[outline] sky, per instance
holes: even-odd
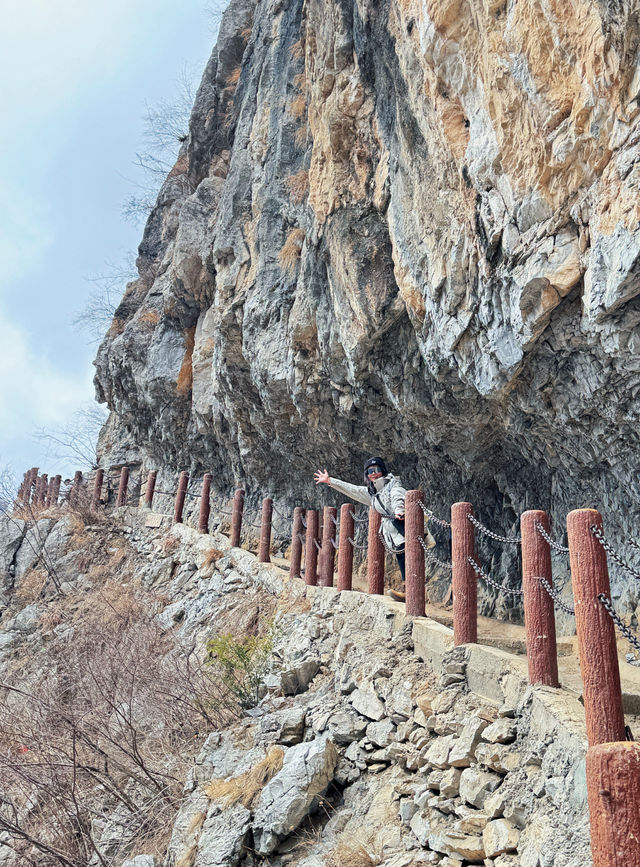
[[[122,218],[122,206],[143,180],[133,161],[142,148],[146,106],[174,98],[185,69],[197,84],[215,41],[215,17],[205,0],[49,0],[0,0],[0,337],[0,470],[8,466],[19,476],[32,465],[44,472],[70,474],[74,468],[72,459],[55,455],[55,449],[34,435],[44,427],[51,432],[71,423],[75,413],[93,402],[93,367],[96,345],[72,323],[95,285],[90,278],[109,273],[110,266],[131,258],[142,235],[142,225],[133,226]]]

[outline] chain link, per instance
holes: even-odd
[[[321,550],[321,546],[318,542],[317,539],[314,538],[313,540],[316,547],[319,552]]]
[[[365,544],[366,545],[361,545],[356,543],[353,538],[349,537],[348,540],[351,544],[354,549],[362,550],[366,550],[368,546]]]
[[[297,537],[301,544],[305,545],[305,540],[303,535],[300,532]]]
[[[272,500],[272,511],[280,517],[287,520],[291,518],[292,517],[292,513],[291,512],[287,513],[284,513],[279,510],[276,506],[274,502]]]
[[[626,545],[627,544],[636,550],[640,551],[640,543],[636,542],[635,540],[629,539],[627,540],[626,541]]]
[[[505,585],[501,585],[485,573],[479,565],[472,557],[468,556],[467,560],[480,578],[500,591],[510,595],[520,597],[524,596],[523,590],[506,587]]]
[[[451,528],[451,524],[445,520],[438,517],[428,508],[421,501],[417,501],[419,505],[427,519],[430,520],[444,528]]]
[[[636,580],[640,580],[640,572],[633,568],[624,560],[617,553],[613,548],[610,542],[607,540],[602,531],[597,525],[592,525],[591,528],[592,533],[600,543],[603,548],[620,567]]]
[[[338,544],[336,542],[334,538],[330,538],[330,541],[334,549],[336,549],[338,548]]]
[[[431,550],[427,548],[426,544],[422,538],[418,536],[417,539],[423,549],[425,555],[425,559],[433,565],[449,573],[452,571],[452,564],[442,561],[433,554]]]
[[[401,550],[396,550],[388,546],[385,540],[382,531],[381,526],[378,531],[378,537],[385,550],[389,553],[393,554],[400,553],[404,553],[404,546]]]
[[[543,576],[535,576],[535,579],[539,581],[550,597],[557,606],[566,613],[573,616],[575,613],[574,609],[569,606],[562,601],[558,594]]]
[[[569,548],[561,545],[554,541],[545,530],[543,526],[537,521],[534,524],[536,530],[550,546],[553,549],[559,552],[564,553],[569,553]]]
[[[356,523],[368,523],[369,518],[368,515],[364,517],[359,517],[354,513],[356,512],[351,511],[350,514],[353,519]]]
[[[468,520],[482,533],[497,541],[504,543],[516,544],[520,544],[521,540],[518,538],[514,538],[502,536],[495,533],[481,523],[471,514],[467,514]]]
[[[597,597],[619,630],[634,648],[640,651],[640,641],[614,610],[611,600],[605,595],[605,594],[601,593]]]
[[[303,515],[302,520],[302,525],[305,530],[307,527],[307,522]]]

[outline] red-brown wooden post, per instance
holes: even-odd
[[[48,487],[45,500],[47,506],[55,505],[55,502],[53,496],[55,488],[55,477],[51,476],[49,480]]]
[[[595,525],[602,533],[602,516],[595,509],[577,509],[567,515],[568,540],[580,665],[582,677],[587,734],[589,746],[625,740],[625,727],[614,625],[609,615],[597,597],[601,593],[610,599],[610,586],[605,551],[590,529]]]
[[[638,804],[640,788],[640,744],[633,742],[618,742],[592,746],[588,749],[586,761],[587,791],[590,819],[591,847],[594,867],[640,867],[640,810]]]
[[[96,511],[100,503],[104,474],[104,470],[99,468],[96,472],[94,483],[93,493],[91,506],[92,510]]]
[[[467,515],[473,515],[472,505],[467,502],[459,502],[452,505],[451,510],[452,553],[452,581],[453,603],[454,645],[477,642],[477,582],[475,573],[467,557],[475,558],[475,543],[474,528]]]
[[[30,469],[28,476],[28,480],[25,495],[25,505],[29,505],[32,501],[33,496],[35,492],[35,486],[37,482],[39,468],[35,467]]]
[[[306,515],[307,528],[306,532],[305,555],[305,583],[314,587],[317,583],[317,576],[318,544],[317,537],[319,522],[319,513],[315,510],[307,510]]]
[[[199,515],[199,531],[202,533],[207,533],[208,529],[210,510],[210,497],[211,477],[211,473],[206,473],[203,478]]]
[[[372,506],[369,511],[368,536],[367,559],[368,591],[371,594],[382,595],[384,592],[384,579],[385,551],[384,546],[379,537],[379,532],[381,525],[381,515]]]
[[[302,538],[304,510],[299,507],[295,507],[293,513],[291,551],[290,558],[290,568],[289,573],[290,577],[300,577],[301,571],[302,547]]]
[[[182,471],[179,476],[178,488],[176,496],[174,515],[174,523],[183,523],[183,510],[189,478],[188,472]]]
[[[60,474],[57,474],[53,480],[53,485],[51,499],[51,505],[57,505],[58,501],[60,488],[62,479]]]
[[[321,549],[320,555],[318,585],[321,586],[332,587],[333,583],[335,563],[335,548],[336,528],[337,508],[333,507],[324,507],[323,512],[323,527]]]
[[[261,517],[261,525],[258,562],[270,563],[270,548],[272,524],[273,500],[267,496],[263,501]]]
[[[145,493],[145,500],[144,504],[147,509],[152,509],[153,500],[157,476],[157,471],[150,471],[147,478]]]
[[[119,485],[116,501],[116,507],[120,507],[126,505],[127,495],[127,491],[129,475],[129,468],[126,466],[122,466],[121,471]]]
[[[338,578],[337,587],[338,591],[348,590],[352,590],[353,554],[354,550],[352,541],[355,535],[354,508],[352,504],[348,503],[341,506],[340,513],[340,522],[338,556]]]
[[[528,510],[521,515],[522,580],[523,585],[527,656],[529,680],[531,684],[541,684],[559,688],[555,618],[553,601],[537,578],[542,577],[552,586],[552,573],[551,550],[548,543],[536,528],[538,523],[549,535],[551,531],[549,517],[546,512],[539,510]]]
[[[230,543],[232,547],[240,547],[244,502],[244,489],[237,489],[234,494],[232,509],[231,532]]]
[[[81,471],[75,471],[74,477],[72,485],[69,496],[69,501],[71,505],[75,505],[78,501],[80,493],[81,486],[83,481],[83,475]]]
[[[406,615],[425,617],[425,564],[424,551],[420,543],[424,536],[425,529],[424,522],[424,513],[420,505],[425,497],[421,490],[412,490],[407,492],[405,499],[405,559],[406,581]]]
[[[49,474],[43,473],[41,477],[41,480],[39,496],[39,505],[43,506],[47,506],[47,497],[49,484],[48,475]]]

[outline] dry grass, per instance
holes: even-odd
[[[301,148],[306,145],[309,133],[307,125],[301,125],[296,131],[294,136],[294,140],[296,145]]]
[[[350,844],[340,842],[335,848],[327,857],[326,863],[327,867],[376,867],[384,861],[379,855],[372,853],[363,846]]]
[[[171,553],[176,550],[180,546],[180,542],[179,538],[175,535],[169,531],[162,539],[159,544],[159,547],[162,552],[167,554]]]
[[[309,174],[307,170],[302,170],[286,178],[286,184],[289,190],[291,200],[295,203],[300,204],[306,199],[309,191]]]
[[[184,335],[185,337],[185,353],[179,374],[177,380],[177,391],[179,395],[184,396],[191,392],[193,381],[193,369],[192,360],[195,337],[195,327],[185,329]]]
[[[293,44],[291,48],[291,57],[295,59],[300,59],[304,57],[304,53],[305,49],[302,40],[299,40]]]
[[[252,27],[250,26],[246,26],[240,33],[240,35],[243,41],[247,42],[251,36],[252,32]]]
[[[114,318],[107,332],[107,336],[111,337],[115,337],[120,335],[124,332],[126,324],[125,320],[118,318]]]
[[[240,79],[241,71],[241,65],[237,65],[237,66],[233,68],[228,77],[227,81],[227,85],[231,87],[235,87]]]
[[[152,310],[147,310],[140,313],[137,318],[137,322],[142,325],[153,327],[159,323],[160,319],[160,315],[158,311]]]
[[[211,548],[205,552],[203,559],[203,566],[209,566],[215,563],[222,557],[224,552],[220,550],[215,548]]]
[[[307,101],[304,93],[298,93],[290,102],[289,108],[291,116],[298,119],[304,116],[306,112]]]
[[[184,854],[180,857],[176,863],[176,867],[193,867],[196,858],[197,852],[197,846],[198,845],[194,844],[188,848]]]
[[[18,599],[25,602],[34,602],[40,598],[48,581],[48,575],[46,571],[42,569],[36,568],[28,571],[24,577],[15,588],[15,594]]]
[[[188,828],[188,834],[192,834],[200,831],[203,825],[206,818],[206,812],[198,812],[193,815]]]
[[[237,777],[226,780],[212,780],[204,789],[205,794],[212,800],[220,801],[226,806],[232,806],[240,802],[247,809],[251,808],[257,799],[265,785],[279,772],[283,765],[284,751],[281,747],[273,746],[263,759],[246,772]]]
[[[300,90],[304,90],[306,86],[306,74],[303,72],[296,75],[293,80],[293,84],[296,89]]]
[[[282,268],[291,273],[295,271],[301,255],[302,248],[305,238],[305,233],[303,229],[299,228],[295,228],[290,231],[284,244],[279,253],[279,261]]]

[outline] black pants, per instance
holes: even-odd
[[[398,566],[399,567],[403,583],[405,582],[405,555],[404,551],[400,552],[396,552],[396,555]]]

